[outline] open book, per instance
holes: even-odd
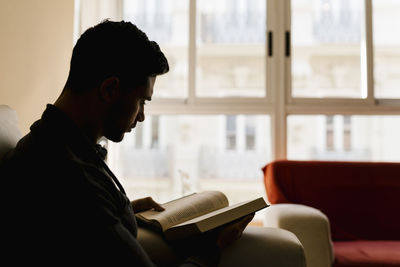
[[[262,209],[269,206],[262,197],[240,203],[230,206],[227,198],[222,192],[216,191],[205,191],[200,193],[196,193],[162,204],[165,210],[161,212],[150,210],[138,213],[136,216],[139,221],[163,233],[166,239],[173,240],[187,237],[205,232],[223,225]]]

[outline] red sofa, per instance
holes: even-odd
[[[320,256],[312,253],[321,254],[321,247],[328,247],[331,242],[333,252],[330,263],[335,267],[392,266],[400,266],[400,163],[362,162],[303,161],[281,160],[270,163],[263,168],[266,193],[272,206],[276,206],[276,210],[271,210],[275,226],[285,228],[295,233],[304,245],[308,267],[313,266],[321,267],[321,263],[316,264],[312,261]],[[324,228],[332,240],[312,246],[313,239],[325,235],[316,233],[316,231]],[[311,216],[303,216],[299,213],[304,209],[315,209]],[[277,219],[282,209],[292,209],[284,215],[285,219]],[[301,229],[306,229],[307,234],[300,233]],[[308,239],[303,243],[301,238]],[[315,216],[316,212],[320,212],[320,215]],[[318,223],[312,222],[319,219]],[[290,216],[298,217],[291,219]],[[292,205],[297,205],[294,209]]]

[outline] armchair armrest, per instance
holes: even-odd
[[[296,204],[272,204],[266,211],[266,221],[265,225],[271,227],[276,227],[285,229],[294,233],[303,245],[307,264],[307,267],[331,267],[334,261],[333,248],[330,231],[330,226],[328,218],[320,211],[314,208],[308,206]]]
[[[249,226],[245,230],[241,238],[223,251],[219,267],[252,266],[269,266],[292,267],[305,267],[306,265],[303,247],[297,237],[292,233],[283,229],[264,227],[256,227]],[[181,259],[160,235],[150,230],[139,227],[138,240],[155,264],[159,266],[176,266]]]
[[[245,266],[250,266],[254,267],[261,266],[298,267],[306,267],[306,261],[302,244],[294,234],[286,230],[277,228],[248,226],[245,230],[241,238],[223,251],[221,258],[220,267]]]
[[[182,260],[179,256],[173,249],[161,236],[161,235],[147,228],[142,227],[138,226],[138,235],[137,239],[151,259],[156,266],[176,266],[178,262]]]

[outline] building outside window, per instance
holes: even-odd
[[[158,149],[159,147],[159,140],[160,130],[159,123],[160,125],[159,116],[156,115],[151,117],[151,148],[154,149]]]
[[[229,150],[235,150],[236,148],[236,131],[237,133],[236,127],[237,129],[236,122],[236,116],[233,116],[231,115],[226,117],[226,149]]]
[[[245,132],[246,138],[245,136],[246,146],[246,150],[254,150],[256,147],[256,134],[257,122],[255,117],[251,116],[247,116],[246,119],[245,124],[246,122],[245,128]]]
[[[331,151],[334,150],[334,131],[333,116],[326,116],[326,149],[327,151]]]
[[[135,129],[134,138],[134,145],[136,149],[142,149],[143,147],[143,137],[144,139],[143,132],[143,125],[140,124],[139,123]]]
[[[351,116],[344,116],[343,119],[344,119],[343,122],[344,123],[343,128],[343,149],[346,151],[351,151],[352,149],[352,138],[351,133],[352,135],[351,126],[352,128],[351,121]]]

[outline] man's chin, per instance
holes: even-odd
[[[123,133],[119,135],[105,136],[107,139],[113,142],[117,143],[122,141],[124,137],[125,133]]]

